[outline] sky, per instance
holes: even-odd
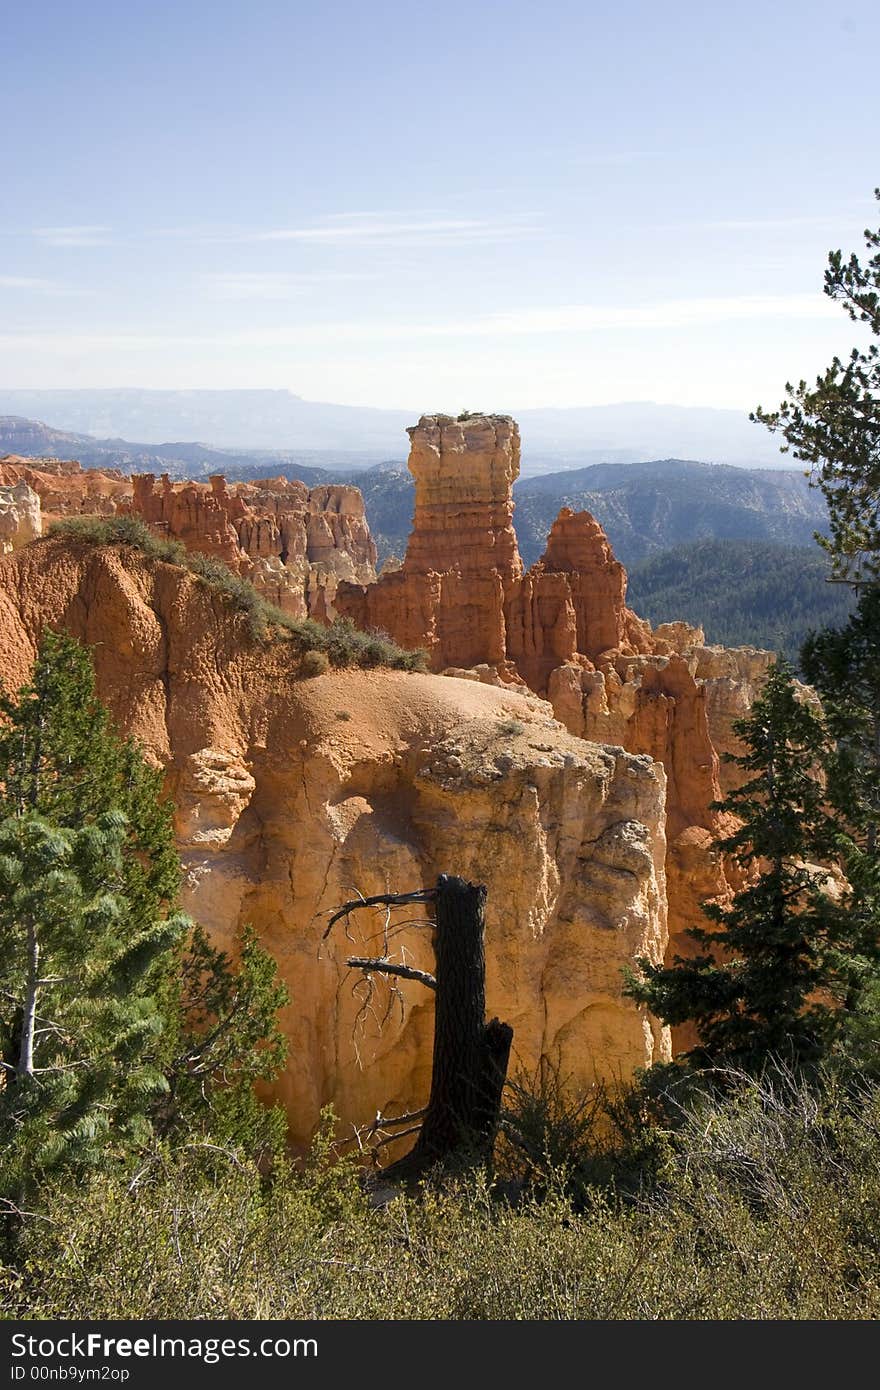
[[[821,292],[828,250],[864,251],[863,228],[880,224],[880,109],[875,97],[880,5],[741,0],[736,6],[560,0],[309,0],[45,1],[2,11],[4,118],[0,144],[0,387],[283,387],[312,400],[403,408],[429,400],[438,411],[588,405],[635,400],[744,409],[778,404],[788,380],[811,377],[858,341],[858,330]]]

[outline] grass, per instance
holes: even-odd
[[[508,718],[498,722],[498,730],[500,734],[512,736],[520,734],[525,731],[525,725],[520,721],[512,718]]]
[[[191,1149],[165,1155],[137,1185],[127,1177],[96,1177],[86,1189],[49,1191],[43,1218],[32,1223],[17,1266],[0,1273],[0,1315],[40,1318],[229,1318],[310,1319],[878,1319],[880,1306],[880,1088],[806,1085],[782,1074],[759,1081],[733,1077],[723,1098],[708,1089],[688,1096],[668,1130],[665,1159],[639,1191],[591,1184],[576,1203],[568,1190],[570,1167],[564,1144],[544,1173],[540,1193],[529,1185],[512,1201],[482,1174],[399,1196],[379,1211],[370,1205],[349,1162],[329,1162],[326,1129],[312,1162],[268,1185],[249,1164],[207,1164]],[[586,1111],[544,1079],[538,1124],[565,1128],[577,1154],[584,1147]]]
[[[428,659],[423,649],[407,650],[396,645],[385,632],[363,632],[347,619],[338,619],[328,627],[309,619],[297,619],[265,600],[255,587],[219,560],[188,550],[177,540],[157,538],[140,519],[130,516],[72,517],[53,523],[47,536],[71,537],[99,546],[122,545],[133,546],[145,556],[184,568],[214,592],[225,597],[233,611],[243,616],[251,637],[266,642],[273,633],[283,632],[296,640],[302,657],[302,675],[315,676],[329,665],[336,667],[387,668],[409,671],[425,671]],[[324,656],[326,664],[322,666],[319,657]]]

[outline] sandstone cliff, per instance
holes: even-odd
[[[30,459],[12,454],[0,459],[0,483],[13,485],[23,481],[38,495],[45,524],[70,515],[111,515],[131,497],[131,481],[123,474],[115,470],[82,469],[78,462],[48,458]]]
[[[362,496],[356,488],[344,485],[308,488],[302,483],[281,478],[230,486],[220,474],[208,483],[173,483],[167,475],[126,475],[116,470],[84,469],[76,462],[8,456],[0,461],[0,484],[12,485],[25,481],[38,495],[46,523],[66,516],[134,513],[160,534],[177,539],[191,549],[219,558],[253,583],[272,603],[297,617],[333,618],[336,587],[341,579],[367,585],[375,580],[376,551],[365,516]]]
[[[43,626],[62,626],[94,647],[99,690],[123,728],[134,733],[167,770],[186,873],[186,905],[223,942],[241,922],[252,922],[275,955],[292,994],[282,1022],[291,1042],[290,1064],[280,1086],[295,1140],[306,1141],[322,1105],[332,1101],[345,1122],[367,1122],[376,1112],[418,1107],[426,1098],[430,1068],[432,997],[417,985],[405,985],[403,1011],[392,1011],[381,1033],[373,1016],[361,1017],[343,957],[354,948],[343,937],[318,948],[326,913],[353,894],[431,885],[442,870],[487,882],[487,1006],[514,1025],[516,1056],[529,1068],[548,1053],[579,1081],[619,1076],[669,1053],[667,1033],[621,997],[621,966],[642,954],[661,960],[666,943],[663,771],[648,757],[587,743],[563,730],[548,704],[523,688],[503,690],[475,681],[393,672],[339,671],[299,681],[290,641],[259,645],[216,592],[177,567],[144,559],[138,552],[50,538],[0,561],[0,676],[8,688],[24,681]],[[415,929],[404,938],[411,962],[429,965],[428,933]],[[357,913],[355,948],[380,925]]]
[[[310,490],[302,483],[281,478],[229,487],[221,475],[212,476],[210,484],[172,483],[166,474],[157,482],[152,474],[134,475],[131,510],[156,530],[183,542],[190,549],[215,556],[249,579],[271,602],[296,617],[330,618],[334,615],[333,601],[340,578],[365,584],[375,581],[376,552],[365,517],[362,498],[356,487],[322,486]]]
[[[410,431],[409,467],[415,481],[415,510],[413,528],[402,566],[369,586],[340,585],[336,609],[362,627],[381,626],[404,646],[426,645],[433,671],[487,663],[495,666],[501,679],[523,680],[538,693],[546,693],[550,672],[571,658],[593,660],[608,648],[629,652],[652,651],[650,629],[625,607],[626,574],[614,558],[602,529],[588,514],[562,510],[550,533],[544,556],[524,575],[514,530],[512,486],[519,474],[520,444],[518,425],[507,416],[476,416],[458,420],[441,415],[424,417]]]

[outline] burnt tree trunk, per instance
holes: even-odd
[[[513,1034],[511,1026],[496,1019],[485,1022],[485,976],[484,917],[487,888],[450,875],[439,876],[435,900],[436,1003],[431,1091],[424,1120],[413,1150],[384,1171],[388,1177],[412,1176],[436,1164],[489,1162],[494,1141]]]

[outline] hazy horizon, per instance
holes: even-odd
[[[14,391],[0,388],[0,417],[12,417],[101,442],[115,440],[136,445],[202,444],[220,450],[359,453],[365,461],[404,459],[409,448],[405,431],[424,414],[460,413],[433,400],[408,411],[310,401],[285,390],[154,390],[134,388]],[[787,459],[779,453],[779,442],[763,428],[750,423],[744,412],[700,406],[679,407],[649,402],[624,402],[601,406],[520,409],[508,403],[470,401],[471,412],[511,414],[520,422],[524,472],[608,462],[627,463],[672,458],[733,464],[742,467],[786,467]],[[15,453],[17,445],[51,451],[64,442],[37,438],[14,427],[0,432],[0,447]]]

